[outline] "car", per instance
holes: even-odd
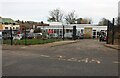
[[[34,35],[29,33],[28,35],[27,33],[27,38],[29,39],[33,39],[34,37]]]
[[[33,33],[35,39],[36,38],[42,38],[42,33]]]
[[[107,36],[103,36],[101,39],[101,41],[107,41]]]
[[[52,33],[51,35],[50,33],[48,37],[51,38],[58,38],[58,34],[56,33]]]
[[[72,39],[73,35],[72,33],[65,33],[64,37],[70,39]]]
[[[18,34],[14,36],[13,35],[13,40],[21,40],[23,36],[23,34]]]
[[[23,34],[22,39],[25,39],[25,37],[28,39],[33,39],[34,38],[34,34],[30,33],[25,34],[27,35]]]
[[[80,39],[84,39],[84,34],[80,33],[79,38]]]

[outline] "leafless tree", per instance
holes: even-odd
[[[48,21],[61,22],[63,18],[63,14],[62,9],[61,11],[58,7],[58,9],[53,9],[55,10],[50,11],[50,18],[49,16]]]
[[[106,25],[107,27],[108,23],[109,20],[105,18],[102,18],[99,22],[98,26],[99,25]]]
[[[71,24],[75,24],[76,22],[75,23],[77,16],[75,13],[75,11],[71,11],[73,12],[69,12],[65,17],[66,23]]]
[[[92,23],[92,19],[90,18],[78,18],[77,20],[77,24],[91,24]]]

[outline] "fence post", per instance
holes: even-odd
[[[25,45],[27,45],[27,41],[26,38],[27,40],[26,35],[26,26],[25,28]]]
[[[73,26],[73,39],[76,40],[76,26]]]
[[[64,39],[64,33],[65,35],[64,24],[63,26],[63,41]]]
[[[12,28],[10,26],[10,31],[11,35],[10,39],[11,41],[11,45],[13,45],[13,39],[12,32]]]
[[[113,18],[112,30],[112,46],[114,43],[114,23],[115,19]]]

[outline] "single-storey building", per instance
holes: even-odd
[[[76,35],[78,35],[83,34],[88,36],[92,38],[98,38],[99,37],[99,33],[101,32],[105,32],[103,33],[107,34],[107,26],[101,26],[89,24],[67,24],[65,25],[64,26],[65,34],[71,33],[72,35],[73,31],[73,26],[76,26],[76,31],[77,29]],[[38,26],[38,28],[40,28],[49,34],[54,33],[58,34],[58,36],[62,36],[63,34],[63,25],[62,24],[58,24],[57,26],[57,22],[55,25],[55,23],[53,24],[49,24],[49,26]]]

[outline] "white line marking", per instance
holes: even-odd
[[[49,57],[51,56],[45,55],[41,55],[40,56],[45,57]]]

